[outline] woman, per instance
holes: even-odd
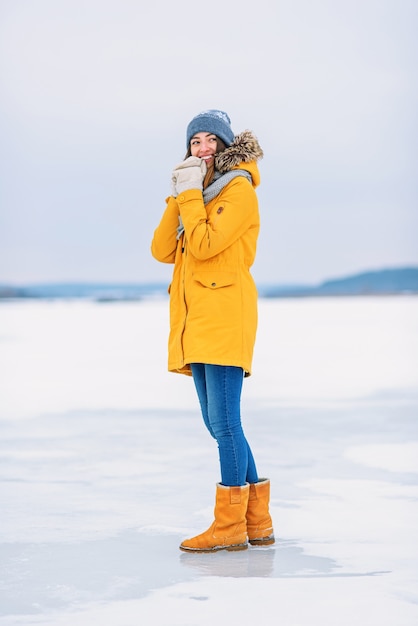
[[[184,161],[175,168],[172,175],[172,192],[159,225],[155,231],[151,247],[153,256],[160,262],[175,264],[170,289],[170,325],[168,370],[193,376],[205,425],[218,444],[222,480],[216,487],[215,520],[207,531],[182,543],[179,548],[186,551],[242,550],[251,545],[268,545],[275,542],[269,508],[270,480],[259,479],[254,459],[241,425],[240,402],[243,378],[250,375],[257,324],[257,291],[249,269],[254,261],[259,230],[259,213],[255,189],[259,183],[257,160],[264,155],[256,138],[249,130],[235,137],[227,113],[217,110],[207,110],[194,117],[187,127],[187,153]]]

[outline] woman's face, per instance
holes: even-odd
[[[196,156],[206,161],[207,166],[211,165],[214,160],[214,156],[217,151],[217,139],[216,135],[204,132],[199,132],[194,135],[191,140],[190,143],[191,156]]]

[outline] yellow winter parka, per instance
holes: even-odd
[[[202,363],[243,367],[246,376],[250,375],[257,325],[257,290],[249,269],[254,261],[259,230],[259,211],[255,189],[260,181],[257,161],[263,154],[256,138],[249,130],[236,136],[232,145],[215,158],[215,168],[222,173],[243,169],[250,174],[249,178],[239,175],[232,178],[214,198],[205,204],[201,190],[186,190],[176,197],[170,196],[160,223],[155,231],[151,246],[152,255],[160,262],[175,264],[170,288],[170,331],[168,345],[168,367],[170,371],[191,375],[190,363]],[[179,235],[179,217],[183,229]]]

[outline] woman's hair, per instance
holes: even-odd
[[[203,189],[207,189],[205,188],[212,183],[215,170],[214,163],[209,167],[204,178],[203,183]],[[223,152],[227,147],[223,141],[217,136],[217,147],[216,154]],[[191,149],[189,144],[187,152],[184,158],[185,159],[191,156]]]

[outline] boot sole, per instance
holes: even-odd
[[[271,545],[275,543],[275,540],[274,535],[273,537],[269,537],[257,539],[249,539],[249,543],[253,546],[260,546]]]
[[[180,550],[187,552],[191,552],[208,553],[215,552],[223,550],[230,551],[235,551],[246,550],[249,544],[245,543],[243,544],[236,544],[228,546],[216,546],[212,548],[192,548],[186,547],[182,545],[179,546]]]

